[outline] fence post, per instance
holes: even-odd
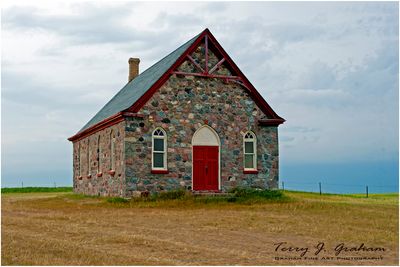
[[[320,195],[322,195],[321,182],[319,182],[319,191]]]
[[[284,182],[282,180],[282,187],[283,191],[285,191]]]
[[[366,198],[368,198],[368,184],[366,187]]]

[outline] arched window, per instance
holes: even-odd
[[[167,145],[166,134],[164,130],[160,128],[158,128],[153,131],[152,140],[152,169],[155,170],[166,170],[167,168]]]
[[[113,170],[115,170],[115,136],[114,131],[111,131],[110,136],[110,146],[111,162],[110,169]]]
[[[244,170],[257,170],[257,157],[256,153],[257,149],[256,144],[256,137],[254,133],[250,131],[245,133],[243,142],[244,158]]]
[[[101,171],[101,147],[100,142],[101,144],[101,138],[99,134],[97,144],[97,173],[100,173]]]
[[[87,161],[88,175],[92,174],[91,173],[91,158],[90,143],[90,139],[88,139],[87,146]]]

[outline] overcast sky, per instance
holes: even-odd
[[[128,73],[128,57],[141,58],[140,69],[144,70],[207,27],[275,111],[288,121],[279,128],[281,165],[319,163],[398,162],[398,113],[399,31],[398,2],[345,3],[295,2],[229,2],[155,3],[125,2],[109,3],[97,1],[83,2],[56,1],[43,3],[35,0],[31,5],[11,2],[3,4],[1,29],[2,45],[1,73],[2,149],[2,186],[18,184],[23,180],[30,185],[56,181],[70,185],[72,173],[72,145],[66,139],[75,134],[104,104],[126,84]]]

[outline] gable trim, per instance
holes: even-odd
[[[202,77],[219,78],[235,81],[249,91],[250,95],[262,111],[279,125],[285,122],[283,118],[277,115],[265,100],[247,78],[233,61],[230,57],[207,28],[199,35],[196,41],[191,44],[191,45],[177,60],[145,94],[136,101],[128,110],[132,112],[138,112],[161,86],[165,83],[172,74],[183,75],[190,75]],[[226,76],[210,74],[207,69],[208,67],[206,63],[206,73],[203,74],[199,73],[187,73],[175,71],[176,68],[183,63],[186,58],[192,53],[203,40],[204,37],[205,41],[206,56],[207,56],[208,42],[211,41],[214,46],[223,57],[225,62],[229,64],[236,74],[236,76]]]

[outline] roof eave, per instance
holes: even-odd
[[[134,117],[143,118],[143,115],[130,112],[118,112],[118,113],[88,128],[83,131],[78,133],[73,136],[69,137],[68,140],[72,142],[78,141],[94,133],[109,127],[118,123],[122,121],[127,117]]]
[[[280,119],[264,119],[258,120],[258,124],[261,126],[279,126],[279,125],[284,123],[286,120],[282,118],[278,118]]]

